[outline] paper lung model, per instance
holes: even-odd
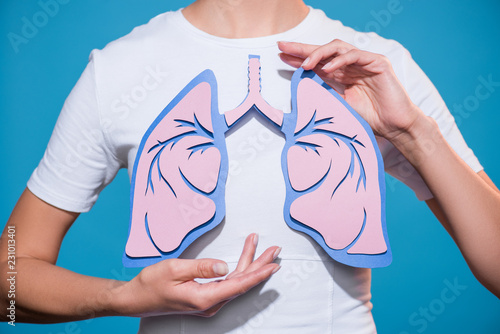
[[[225,185],[228,167],[224,133],[249,112],[259,112],[285,134],[286,142],[282,157],[282,168],[287,190],[283,218],[291,228],[308,234],[334,259],[347,265],[359,267],[381,267],[390,264],[392,257],[385,225],[385,187],[383,163],[375,138],[369,126],[338,94],[311,71],[296,70],[292,79],[292,111],[289,115],[269,105],[260,94],[260,61],[258,56],[249,56],[249,92],[244,101],[236,108],[221,115],[218,110],[216,79],[210,70],[204,71],[188,84],[155,120],[143,137],[136,156],[132,177],[130,230],[123,261],[126,266],[146,266],[168,258],[178,257],[195,239],[219,224],[225,215]]]
[[[285,220],[290,227],[310,235],[335,260],[355,267],[380,267],[389,265],[392,259],[385,223],[385,185],[383,161],[371,128],[336,92],[312,72],[298,69],[292,79],[292,112],[285,120],[282,131],[286,134],[286,142],[282,158],[282,163],[287,189],[284,212]]]
[[[128,240],[124,256],[124,264],[128,266],[146,266],[167,258],[177,257],[194,240],[220,223],[225,215],[224,190],[228,164],[224,134],[226,127],[217,109],[217,88],[214,75],[207,69],[189,83],[155,120],[144,136],[138,150],[131,180],[131,220]]]

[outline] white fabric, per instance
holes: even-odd
[[[88,211],[96,200],[100,191],[114,178],[119,168],[126,167],[131,175],[138,146],[145,131],[156,117],[187,83],[205,69],[211,69],[217,77],[220,113],[233,109],[243,101],[248,89],[248,54],[260,55],[262,68],[262,96],[274,107],[290,113],[290,80],[293,69],[279,60],[276,42],[280,40],[324,44],[336,38],[389,57],[397,74],[412,99],[427,114],[435,118],[449,143],[475,172],[483,169],[464,141],[438,92],[400,44],[373,34],[362,34],[344,26],[338,21],[328,19],[322,11],[312,9],[306,19],[295,28],[278,35],[247,39],[225,39],[209,35],[192,26],[179,11],[162,14],[100,51],[93,50],[89,64],[65,104],[44,157],[28,183],[29,190],[46,202],[66,210],[81,212]],[[370,270],[351,268],[334,262],[309,238],[288,228],[283,219],[285,188],[281,167],[281,154],[284,144],[284,137],[259,116],[253,115],[226,136],[230,168],[226,191],[226,219],[221,225],[195,242],[181,256],[188,258],[210,257],[224,259],[234,268],[245,237],[252,232],[260,233],[259,252],[272,245],[284,246],[281,256],[282,270],[263,285],[229,304],[216,316],[210,319],[181,316],[156,317],[142,320],[140,333],[375,333],[370,300]],[[384,139],[378,139],[387,171],[410,186],[421,200],[433,197],[419,175],[394,147]]]

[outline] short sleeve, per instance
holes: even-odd
[[[391,61],[398,76],[410,97],[413,102],[427,115],[435,119],[444,137],[450,145],[455,151],[476,173],[483,169],[473,152],[466,143],[445,103],[437,90],[430,80],[412,58],[409,52],[401,46],[397,52],[398,57],[392,57]],[[390,174],[410,187],[415,193],[419,200],[427,200],[434,197],[419,174],[415,169],[403,156],[396,148],[387,142],[384,145],[384,160],[386,171]]]
[[[64,210],[75,212],[85,212],[90,210],[102,189],[113,180],[122,164],[114,156],[106,145],[106,136],[101,123],[99,111],[98,90],[95,78],[95,51],[91,54],[89,62],[82,75],[66,100],[59,116],[43,158],[31,176],[27,184],[28,188],[33,194],[49,204]]]

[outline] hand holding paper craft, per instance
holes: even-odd
[[[345,87],[341,95],[344,100],[366,120],[376,134],[385,138],[390,141],[413,123],[423,113],[412,102],[396,76],[388,59],[384,56],[360,50],[345,42],[339,40],[335,40],[325,45],[321,46],[290,42],[279,42],[279,48],[283,53],[279,55],[283,61],[294,67],[302,67],[307,70],[314,70],[326,83],[335,88],[339,84]]]

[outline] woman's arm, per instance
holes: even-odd
[[[253,260],[258,237],[253,234],[247,238],[237,269],[225,280],[204,284],[195,283],[194,278],[208,278],[221,277],[227,274],[228,268],[225,262],[213,259],[185,260],[174,259],[162,261],[144,269],[132,280],[128,282],[84,276],[55,265],[63,237],[79,214],[61,210],[50,205],[37,198],[29,190],[25,190],[15,207],[0,239],[0,270],[2,277],[0,284],[0,307],[5,310],[11,301],[8,297],[9,285],[7,280],[8,266],[8,227],[15,226],[16,262],[16,316],[21,322],[48,323],[72,321],[104,316],[143,316],[179,313],[188,313],[203,316],[210,316],[216,313],[226,302],[247,291],[270,276],[280,268],[276,263],[272,263],[280,251],[278,247],[269,247],[257,260]]]
[[[460,249],[470,268],[479,281],[499,298],[500,296],[500,266],[497,261],[500,256],[500,193],[484,172],[477,174],[461,159],[447,143],[434,120],[423,113],[411,100],[396,76],[388,59],[384,56],[360,50],[338,39],[323,46],[279,42],[282,60],[293,66],[315,71],[326,82],[333,86],[339,83],[345,86],[343,97],[370,125],[376,134],[389,140],[408,160],[419,172],[434,196],[428,203],[431,209],[443,224]]]
[[[476,278],[487,288],[498,297],[500,297],[500,267],[499,263],[500,253],[500,193],[484,171],[476,174],[455,152],[448,144],[441,134],[435,122],[429,118],[425,118],[393,142],[395,145],[416,168],[435,197],[427,201],[428,205],[455,241]],[[422,138],[429,138],[432,140],[423,142]]]

